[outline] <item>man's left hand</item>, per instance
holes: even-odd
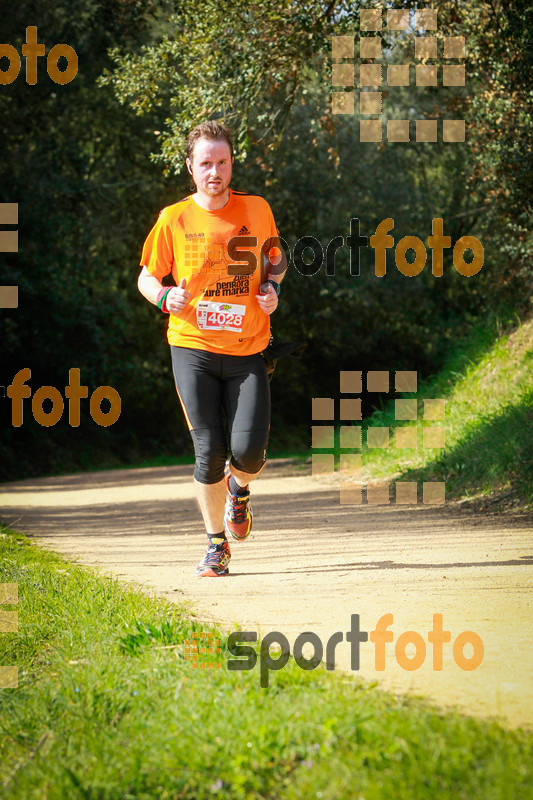
[[[273,313],[276,309],[278,305],[278,296],[275,290],[272,285],[268,284],[269,288],[268,293],[264,294],[259,294],[255,296],[261,308],[265,313],[269,315]]]

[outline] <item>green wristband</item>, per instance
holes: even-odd
[[[156,304],[159,309],[164,313],[170,313],[166,306],[166,298],[172,287],[163,287],[160,291],[157,298]]]

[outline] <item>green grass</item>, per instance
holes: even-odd
[[[222,659],[222,669],[197,670],[184,657],[183,641],[202,628],[180,608],[71,563],[7,530],[0,537],[0,581],[19,584],[19,632],[0,635],[0,663],[19,667],[19,688],[0,690],[0,791],[3,798],[120,800],[234,798],[353,800],[417,800],[533,798],[532,733],[504,730],[497,722],[475,720],[433,708],[418,699],[391,696],[351,675],[342,677],[319,669],[306,673],[292,663],[272,674],[269,689],[259,688],[259,670],[232,672],[225,667],[227,652],[207,659]]]
[[[466,343],[461,343],[440,373],[418,387],[417,394],[398,394],[398,398],[418,397],[418,420],[414,422],[395,422],[394,402],[374,413],[363,425],[390,427],[392,444],[384,449],[363,450],[363,480],[390,478],[415,481],[439,480],[446,481],[446,498],[512,498],[525,509],[533,503],[533,318],[505,334],[497,330],[497,322],[493,320],[475,328]],[[444,449],[422,448],[422,429],[431,425],[445,425],[446,445]],[[446,412],[444,422],[424,421],[422,398],[445,398]],[[418,450],[395,448],[395,430],[401,426],[412,426],[418,429]]]

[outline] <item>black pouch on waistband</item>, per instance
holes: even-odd
[[[299,357],[307,347],[307,343],[283,342],[279,342],[275,343],[272,336],[269,344],[261,354],[265,360],[269,381],[271,380],[279,358],[289,355]]]

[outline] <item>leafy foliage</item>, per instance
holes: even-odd
[[[360,144],[358,118],[331,114],[330,36],[358,32],[359,9],[373,3],[249,0],[240,3],[182,0],[120,0],[80,0],[67,4],[63,0],[45,9],[39,2],[18,4],[6,23],[5,38],[20,50],[26,23],[34,19],[48,48],[64,40],[79,52],[79,72],[73,83],[59,88],[48,79],[41,58],[38,84],[30,87],[20,78],[0,93],[3,126],[0,201],[20,203],[20,253],[0,258],[0,283],[20,286],[20,308],[3,313],[3,385],[23,366],[32,368],[31,386],[66,386],[69,368],[78,367],[91,393],[98,384],[117,388],[124,412],[111,430],[97,429],[86,411],[79,430],[68,426],[67,412],[55,428],[41,429],[27,411],[23,427],[11,429],[7,402],[0,455],[4,477],[117,463],[191,448],[172,389],[163,318],[136,292],[141,243],[160,209],[189,192],[188,174],[181,170],[186,135],[194,124],[209,117],[222,118],[234,128],[237,156],[232,185],[267,197],[281,233],[292,249],[301,236],[314,236],[325,250],[334,237],[348,237],[351,219],[360,219],[361,234],[370,237],[382,219],[393,217],[395,241],[408,234],[427,240],[433,218],[441,217],[452,244],[465,234],[478,237],[486,250],[483,271],[470,279],[458,275],[446,250],[444,276],[436,280],[430,273],[430,251],[424,271],[414,279],[399,274],[390,250],[386,276],[374,276],[373,251],[361,247],[361,275],[352,274],[346,244],[337,251],[334,274],[326,274],[325,264],[300,273],[292,261],[273,323],[276,338],[308,341],[304,358],[280,363],[273,383],[274,405],[273,443],[276,447],[308,443],[311,397],[337,392],[339,369],[417,369],[424,377],[438,371],[450,344],[468,331],[472,322],[504,307],[527,315],[531,290],[531,240],[532,12],[525,0],[460,3],[438,0],[439,36],[465,36],[467,84],[463,90],[402,87],[384,97],[388,113],[416,118],[466,117],[467,137],[465,144]],[[384,28],[387,59],[412,58],[412,41],[393,39]],[[414,8],[415,1],[395,5]]]

